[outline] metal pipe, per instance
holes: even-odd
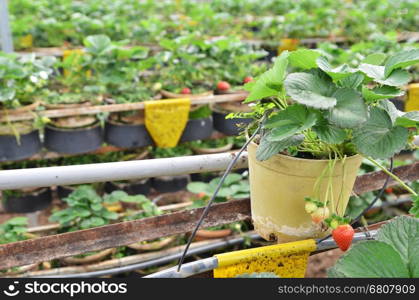
[[[13,46],[13,42],[10,29],[9,20],[8,9],[7,0],[0,0],[0,42],[2,50],[3,51],[7,53],[10,53],[14,51]]]
[[[220,171],[225,169],[236,154],[234,151],[230,153],[226,153],[169,158],[143,160],[107,163],[80,165],[37,168],[31,169],[8,170],[0,171],[0,190],[29,188],[38,187],[44,187],[56,185],[67,185],[89,183],[111,181],[125,180],[147,178],[161,176],[173,176],[185,174]],[[247,152],[244,152],[238,161],[235,168],[242,168],[247,167]]]
[[[169,255],[148,261],[138,263],[134,264],[110,269],[90,272],[82,273],[61,275],[43,276],[32,276],[38,278],[81,278],[96,277],[108,275],[112,275],[127,272],[133,271],[139,269],[143,269],[160,265],[179,259],[182,253],[180,252],[178,253]],[[196,255],[217,249],[223,247],[229,246],[233,246],[244,242],[244,237],[238,237],[233,239],[229,239],[213,243],[213,244],[203,246],[190,249],[188,256]],[[252,235],[246,236],[252,240],[257,240],[261,238],[258,234],[250,234]],[[201,273],[206,270],[202,268],[198,268],[197,272],[189,274],[189,276],[196,274]],[[208,264],[208,266],[213,268],[207,270],[211,270],[217,266]],[[213,260],[212,256],[208,261]]]
[[[197,274],[211,270],[218,267],[218,261],[215,257],[200,260],[182,265],[181,269],[178,273],[177,267],[173,267],[169,269],[154,273],[144,277],[147,278],[185,278]],[[353,244],[363,240],[373,239],[377,235],[377,230],[373,230],[365,232],[355,233],[353,240]],[[331,237],[317,244],[317,249],[312,254],[326,250],[336,248],[337,246],[335,242]]]

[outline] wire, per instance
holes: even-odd
[[[376,202],[381,198],[387,186],[390,179],[390,175],[387,175],[387,177],[385,181],[383,186],[379,192],[376,196],[374,200],[351,222],[351,225],[358,221],[367,211],[373,207]],[[390,160],[390,165],[389,172],[391,172],[393,171],[393,167],[394,161],[392,157]]]
[[[178,264],[177,271],[179,272],[183,263],[188,250],[190,245],[195,237],[196,234],[204,219],[207,215],[212,204],[228,174],[229,174],[241,155],[250,143],[256,136],[259,132],[263,123],[263,119],[256,130],[239,151],[236,156],[229,164],[221,179],[218,184],[216,189],[204,210],[198,222],[189,238],[188,242]]]

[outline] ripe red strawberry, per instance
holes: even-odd
[[[182,89],[180,93],[183,94],[191,94],[191,90],[188,88],[186,87]]]
[[[220,91],[226,91],[230,89],[230,84],[228,82],[224,81],[221,81],[217,83],[217,89]]]
[[[391,187],[389,187],[385,189],[385,192],[388,194],[392,194],[393,192],[393,188]]]
[[[198,198],[202,198],[206,196],[206,193],[205,192],[201,192],[198,194],[197,195]]]
[[[354,234],[354,230],[351,225],[347,224],[343,224],[345,225],[340,225],[335,229],[332,232],[332,236],[338,246],[342,251],[346,251],[350,246],[352,242]]]
[[[253,81],[253,77],[249,76],[248,76],[244,78],[243,83],[245,84],[249,82]]]
[[[329,217],[329,209],[326,207],[321,207],[319,208],[318,208],[311,214],[312,220],[314,223],[318,224],[322,222],[324,220]]]

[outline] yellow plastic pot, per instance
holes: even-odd
[[[329,232],[319,225],[312,222],[311,217],[305,210],[305,197],[314,197],[314,191],[315,182],[328,165],[329,160],[318,160],[304,159],[278,154],[265,161],[257,161],[256,156],[257,145],[252,143],[248,146],[252,220],[256,231],[266,240],[275,240],[281,243],[313,238],[325,237]],[[362,159],[360,154],[347,158],[343,166],[341,161],[337,162],[331,174],[331,180],[333,187],[333,196],[335,204],[335,213],[342,216],[345,211]],[[329,176],[325,176],[320,182],[319,195],[322,202],[325,198]],[[329,209],[332,214],[332,206],[329,202]]]

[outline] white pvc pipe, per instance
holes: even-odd
[[[11,34],[9,22],[8,9],[7,0],[0,0],[0,42],[2,51],[9,53],[13,52],[13,42]]]
[[[172,176],[186,174],[219,171],[225,170],[232,159],[236,156],[235,152],[216,154],[188,156],[171,158],[140,160],[106,163],[81,165],[50,167],[28,169],[6,170],[0,171],[0,190],[42,187],[57,185],[67,185],[111,181],[137,179],[164,176]],[[242,168],[247,167],[247,152],[243,152],[235,167],[236,168]]]

